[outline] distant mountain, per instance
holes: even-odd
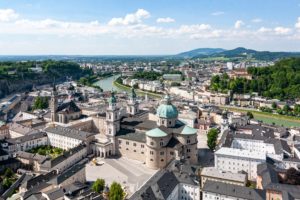
[[[241,47],[240,47],[233,49],[215,53],[208,55],[201,55],[193,57],[195,58],[206,58],[221,57],[235,60],[236,59],[247,59],[266,60],[268,61],[291,57],[300,57],[300,52],[278,52],[262,51],[258,51]]]
[[[180,53],[174,56],[177,56],[175,57],[187,58],[191,58],[199,56],[208,56],[213,54],[220,53],[226,51],[225,49],[219,48],[197,48],[199,49],[195,49],[190,51]]]

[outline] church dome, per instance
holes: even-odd
[[[166,119],[173,118],[177,118],[178,116],[178,112],[177,108],[173,105],[171,104],[170,97],[169,95],[166,95],[162,101],[162,104],[158,107],[157,111],[157,115],[161,118],[168,118]]]

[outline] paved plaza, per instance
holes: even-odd
[[[105,179],[106,183],[109,185],[114,181],[121,183],[122,185],[126,187],[126,191],[130,194],[129,195],[136,191],[151,177],[158,171],[154,170],[148,168],[142,163],[138,161],[128,159],[121,157],[123,158],[109,159],[105,159],[97,158],[98,162],[103,162],[104,164],[96,166],[89,162],[86,166],[86,178],[88,182],[94,182],[97,178],[101,178]]]

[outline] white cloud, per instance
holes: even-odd
[[[158,23],[170,23],[175,22],[175,19],[168,17],[164,18],[159,18],[155,21]]]
[[[0,22],[7,22],[16,20],[19,16],[13,9],[0,9]]]
[[[260,33],[267,33],[272,32],[272,29],[263,27],[260,28],[260,30],[259,28],[257,32]]]
[[[289,28],[281,27],[275,27],[274,30],[275,34],[278,35],[287,35],[291,33],[293,31]]]
[[[123,18],[113,18],[107,23],[112,26],[119,25],[130,25],[137,24],[142,22],[142,19],[145,19],[150,17],[150,13],[147,11],[143,9],[139,9],[134,13],[128,14]]]
[[[217,16],[224,15],[226,13],[222,11],[218,11],[216,12],[211,13],[212,16]]]
[[[161,27],[154,25],[149,25],[143,22],[143,19],[150,17],[150,12],[140,9],[132,14],[128,14],[123,18],[113,18],[118,20],[101,23],[97,21],[89,21],[85,22],[56,20],[49,18],[37,20],[18,18],[18,14],[14,12],[17,17],[9,21],[0,21],[0,34],[7,35],[11,34],[18,35],[28,34],[43,38],[49,35],[61,37],[79,38],[82,39],[90,40],[91,36],[104,36],[98,38],[112,37],[116,39],[122,38],[140,38],[142,39],[146,37],[151,38],[156,41],[160,41],[160,38],[184,40],[201,40],[206,41],[205,39],[219,40],[219,42],[238,41],[247,41],[250,39],[260,41],[275,41],[280,38],[282,40],[286,39],[298,41],[300,40],[300,36],[298,35],[293,36],[293,34],[300,33],[295,31],[296,29],[300,30],[300,16],[294,28],[277,25],[272,27],[262,27],[258,29],[248,28],[241,29],[245,24],[243,21],[239,20],[235,23],[235,27],[223,28],[218,28],[208,24],[194,24],[188,25],[184,24],[174,27]],[[171,21],[169,20],[161,20],[164,21]]]
[[[290,28],[282,27],[278,26],[280,27],[270,28],[261,27],[260,29],[258,29],[256,33],[262,36],[268,37],[273,36],[279,36],[281,37],[286,35],[287,36],[288,36],[294,31]]]
[[[296,22],[295,27],[298,29],[300,29],[300,17],[298,17],[298,21]]]
[[[184,34],[182,33],[187,34],[194,34],[202,31],[206,31],[211,29],[211,26],[208,24],[196,24],[194,25],[184,25],[180,26],[178,30],[177,29],[177,33]]]
[[[245,23],[241,20],[237,20],[235,23],[234,27],[237,29],[241,28],[244,24],[245,26]]]
[[[262,19],[258,18],[255,18],[251,20],[253,23],[258,23],[262,22]]]

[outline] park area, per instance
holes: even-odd
[[[34,148],[27,151],[27,152],[46,156],[51,156],[52,159],[57,157],[63,154],[64,150],[60,148],[48,146],[41,146]]]

